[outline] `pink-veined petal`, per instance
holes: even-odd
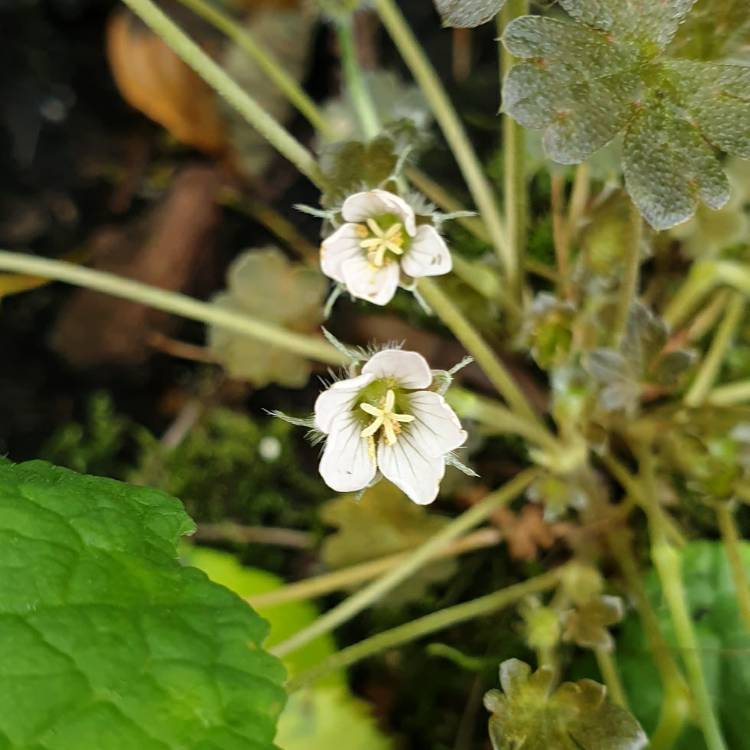
[[[409,413],[415,417],[414,421],[405,426],[405,430],[422,452],[431,457],[441,457],[461,446],[467,440],[467,435],[455,413],[442,396],[437,393],[426,391],[409,394]]]
[[[363,223],[369,218],[376,218],[385,214],[392,214],[398,217],[403,224],[409,237],[415,236],[416,231],[416,218],[413,210],[402,198],[388,191],[377,189],[351,195],[345,201],[342,207],[342,215],[345,221]]]
[[[345,411],[333,420],[319,466],[320,473],[327,486],[338,492],[355,492],[365,488],[374,480],[377,467],[368,450],[368,441],[361,437],[362,424],[350,413]]]
[[[343,266],[344,282],[350,294],[354,297],[366,300],[377,305],[384,306],[392,299],[397,290],[400,278],[400,269],[398,263],[390,263],[380,268],[373,267],[364,256],[348,259]]]
[[[452,270],[452,258],[449,250],[444,240],[434,227],[429,225],[421,225],[401,261],[402,270],[408,275],[415,278],[427,276],[436,276],[446,274]]]
[[[362,374],[356,377],[335,382],[327,390],[322,392],[316,400],[314,408],[315,427],[325,433],[329,433],[333,422],[338,415],[351,410],[354,402],[362,389],[371,383],[376,378],[370,374]]]
[[[445,462],[443,458],[430,457],[423,454],[414,440],[406,433],[402,433],[393,445],[380,444],[377,453],[378,467],[385,478],[397,486],[414,502],[420,505],[430,504],[436,499],[441,481],[445,472]]]
[[[341,283],[345,282],[342,269],[343,264],[352,258],[364,256],[364,251],[360,248],[361,237],[358,233],[357,224],[345,223],[331,235],[323,241],[320,251],[321,268],[324,274],[330,278]]]
[[[402,388],[415,390],[428,388],[432,384],[433,375],[427,362],[423,356],[416,352],[397,349],[386,349],[373,355],[362,369],[362,374],[373,374],[377,379],[388,378],[394,378]]]

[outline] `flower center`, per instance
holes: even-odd
[[[399,414],[394,411],[395,405],[395,394],[393,389],[388,389],[385,395],[376,406],[369,403],[361,403],[359,408],[374,418],[361,432],[361,437],[368,439],[371,457],[374,453],[375,443],[375,436],[380,430],[383,439],[387,445],[391,446],[395,444],[401,431],[401,424],[414,421],[415,416],[406,414]]]
[[[388,253],[398,257],[404,253],[404,246],[407,240],[402,223],[397,221],[391,224],[386,228],[381,227],[374,218],[368,218],[365,224],[358,224],[358,233],[362,239],[359,244],[366,253],[369,264],[375,268],[381,268],[386,264],[394,260]]]

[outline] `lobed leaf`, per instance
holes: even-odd
[[[475,27],[489,21],[501,11],[505,4],[506,0],[435,0],[435,5],[439,14],[441,15],[444,26],[463,28]]]
[[[182,567],[176,559],[176,540],[194,527],[178,501],[160,492],[96,477],[84,476],[37,461],[18,465],[0,464],[0,746],[7,750],[76,750],[105,747],[109,750],[272,750],[277,718],[284,704],[284,667],[260,648],[269,628],[242,600],[195,569]]]
[[[691,218],[700,202],[718,210],[729,200],[730,188],[716,149],[750,159],[750,67],[668,59],[662,55],[696,0],[560,0],[575,23],[532,15],[516,19],[507,27],[503,41],[510,52],[524,61],[509,71],[503,86],[503,109],[525,127],[544,130],[544,148],[551,159],[563,164],[581,163],[623,132],[623,167],[628,191],[646,220],[656,229],[667,229]]]

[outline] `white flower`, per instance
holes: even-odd
[[[427,390],[432,384],[433,375],[425,359],[416,352],[388,349],[374,354],[356,377],[336,382],[319,396],[315,404],[315,425],[327,438],[319,468],[326,485],[339,492],[355,492],[370,486],[380,474],[400,488],[414,502],[423,505],[434,502],[445,471],[447,455],[464,443],[467,436],[454,412],[439,393]]]
[[[347,198],[342,207],[341,213],[345,223],[321,244],[321,266],[325,275],[346,286],[351,295],[383,306],[392,299],[402,279],[402,274],[413,278],[446,274],[452,269],[451,255],[444,241],[436,229],[430,224],[417,225],[415,211],[399,196],[384,190],[374,190],[355,194]]]

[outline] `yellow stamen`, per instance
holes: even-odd
[[[395,401],[395,392],[390,388],[378,406],[366,403],[360,404],[360,408],[375,419],[361,431],[361,436],[369,441],[368,449],[372,455],[374,451],[375,435],[382,429],[384,442],[390,446],[394,445],[401,430],[401,424],[411,422],[415,419],[413,415],[394,413]]]
[[[366,251],[370,265],[377,269],[383,267],[388,260],[387,253],[389,252],[396,256],[402,255],[404,251],[403,247],[405,240],[403,230],[403,225],[399,222],[395,222],[385,230],[372,218],[368,218],[365,225],[360,224],[357,231],[359,236],[363,237],[359,246]]]

